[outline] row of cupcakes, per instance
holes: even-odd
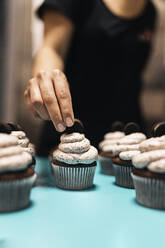
[[[116,178],[116,184],[123,187],[133,188],[135,185],[136,193],[136,198],[139,203],[146,206],[156,208],[165,209],[165,137],[162,132],[164,123],[154,127],[154,134],[161,136],[149,139],[140,131],[138,126],[134,124],[129,124],[123,131],[115,131],[105,135],[105,139],[100,146],[104,151],[99,155],[105,163],[104,158],[108,159],[113,162],[112,172]],[[32,155],[34,153],[29,149],[29,142],[21,130],[13,130],[8,134],[0,134],[0,211],[13,211],[24,207],[29,204],[29,200],[30,190],[35,180],[36,175],[32,166],[34,162]],[[72,128],[68,128],[66,132],[61,137],[61,142],[52,152],[51,157],[52,169],[54,174],[56,186],[64,189],[81,190],[89,188],[93,186],[93,182],[97,161],[98,154],[97,149],[93,147],[83,133],[82,123],[76,120],[75,124]],[[104,156],[104,154],[109,154],[109,156]],[[111,168],[112,163],[109,163]]]
[[[165,122],[154,125],[152,132],[153,136],[159,136],[147,139],[146,135],[140,132],[138,125],[134,123],[129,123],[124,130],[124,132],[118,131],[114,131],[104,136],[104,141],[100,143],[100,157],[99,155],[102,171],[103,173],[110,174],[115,176],[116,184],[122,187],[131,188],[135,187],[136,193],[136,198],[137,202],[148,207],[156,208],[161,209],[165,209],[165,134]]]

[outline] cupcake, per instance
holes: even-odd
[[[90,145],[89,139],[85,138],[83,133],[74,132],[70,133],[63,134],[60,138],[61,142],[57,148],[53,151],[51,157],[52,167],[55,179],[55,183],[57,187],[65,189],[76,190],[81,190],[93,187],[93,182],[97,161],[98,153],[96,148]]]
[[[117,142],[117,143],[113,148],[113,155],[114,153],[113,164],[114,169],[115,181],[116,185],[123,187],[130,188],[134,188],[134,186],[133,181],[131,176],[131,172],[133,168],[132,161],[132,157],[140,153],[139,149],[139,145],[142,141],[146,139],[146,137],[143,133],[137,132],[126,135]]]
[[[31,167],[33,161],[32,156],[28,153],[23,151],[23,150],[18,144],[18,138],[11,135],[5,134],[0,134],[0,212],[6,212],[18,210],[26,207],[29,205],[29,201],[30,191],[33,184],[35,180],[36,176],[33,169]]]
[[[114,146],[117,142],[118,141],[125,136],[124,132],[118,131],[113,131],[115,132],[110,132],[104,135],[104,139],[103,141],[99,143],[99,150],[100,148],[99,155],[99,159],[101,168],[101,172],[104,174],[109,175],[114,175],[112,161],[112,159],[114,156],[112,152]]]
[[[134,168],[132,172],[132,176],[134,183],[136,191],[136,201],[140,204],[149,207],[159,209],[165,209],[165,135],[160,137],[152,138],[145,141],[140,144],[139,147],[141,154],[133,157],[132,161],[135,168]]]

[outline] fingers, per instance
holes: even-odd
[[[41,71],[35,78],[30,80],[26,90],[24,94],[26,101],[28,107],[34,116],[39,115],[42,119],[46,120],[51,119],[57,131],[62,132],[66,129],[66,126],[71,127],[74,123],[74,115],[72,105],[72,101],[68,83],[64,73],[58,70],[54,70],[50,72]]]
[[[39,80],[36,78],[34,78],[29,81],[30,95],[30,101],[33,107],[40,117],[45,120],[49,120],[50,119],[49,115],[45,106],[41,95],[40,90],[38,83]]]
[[[58,102],[56,96],[56,95],[52,81],[51,77],[46,72],[42,71],[38,76],[39,82],[40,83],[38,83],[42,99],[45,105],[51,119],[57,131],[62,132],[64,131],[66,127],[63,121],[63,120]]]
[[[69,127],[73,125],[74,121],[74,117],[72,105],[72,101],[68,83],[64,73],[57,69],[52,71],[52,77],[55,91],[57,99],[60,109],[62,118],[65,125]]]

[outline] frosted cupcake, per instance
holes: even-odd
[[[134,156],[132,161],[135,168],[133,170],[132,175],[136,191],[136,199],[138,203],[145,206],[153,208],[161,209],[165,209],[165,136],[161,136],[163,137],[153,138],[149,139],[141,143],[139,147],[141,154]]]
[[[0,212],[6,212],[13,211],[27,207],[29,204],[30,191],[33,184],[35,180],[36,176],[33,169],[31,167],[33,161],[32,156],[28,153],[23,151],[23,150],[18,144],[18,138],[11,135],[4,134],[0,134]]]
[[[118,141],[125,136],[124,132],[118,131],[114,131],[116,132],[110,132],[104,135],[104,139],[103,141],[99,143],[99,148],[100,150],[99,155],[99,159],[101,168],[101,172],[104,174],[109,175],[114,175],[112,161],[112,159],[114,156],[112,152],[114,146],[117,142]]]
[[[114,153],[113,164],[114,169],[115,181],[116,185],[123,187],[130,188],[134,188],[134,186],[133,181],[131,176],[131,172],[133,168],[132,163],[132,157],[140,153],[139,149],[139,145],[142,141],[146,139],[146,137],[143,133],[137,132],[135,132],[127,135],[118,141],[117,143],[113,148],[113,155]],[[131,128],[133,124],[131,122]],[[129,127],[129,125],[126,126]]]
[[[58,147],[53,151],[52,156],[52,168],[54,173],[55,181],[56,186],[64,189],[81,190],[93,187],[93,181],[97,162],[98,154],[96,147],[91,146],[89,140],[81,133],[73,132],[75,133],[63,134],[61,137],[61,142]]]

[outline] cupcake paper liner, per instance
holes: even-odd
[[[160,209],[165,209],[165,180],[161,179],[157,179],[142,177],[135,175],[132,172],[131,175],[133,179],[136,191],[136,201],[140,204],[151,208]]]
[[[123,166],[115,164],[113,164],[114,169],[114,173],[116,181],[115,180],[116,185],[127,188],[133,189],[134,187],[133,180],[131,176],[131,172],[133,167],[131,166]]]
[[[36,178],[36,174],[34,174],[34,175],[30,177],[17,180],[4,181],[0,181],[0,212],[6,212],[15,211],[26,207],[29,205],[30,191],[34,183]]]
[[[112,159],[110,158],[99,156],[99,158],[101,169],[101,173],[108,175],[114,175],[113,166]]]
[[[53,171],[55,179],[55,183],[57,187],[65,189],[77,190],[81,190],[85,189],[90,188],[93,186],[93,183],[96,166],[91,166],[77,167],[75,166],[65,167],[53,164],[52,165]]]

